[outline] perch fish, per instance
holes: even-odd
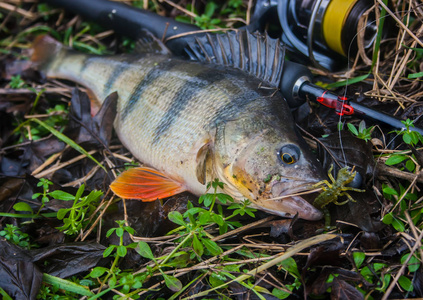
[[[51,78],[67,79],[85,86],[100,103],[111,93],[117,91],[118,95],[117,114],[114,125],[121,142],[134,156],[149,167],[134,168],[124,172],[112,183],[111,188],[121,198],[151,201],[188,191],[196,195],[206,193],[206,184],[216,178],[225,184],[223,191],[239,202],[249,198],[252,207],[277,215],[291,217],[298,213],[299,217],[308,220],[317,220],[323,217],[322,213],[302,197],[296,196],[275,199],[307,190],[325,178],[322,169],[302,138],[296,131],[290,110],[280,93],[272,89],[260,88],[262,80],[234,68],[185,60],[157,53],[144,53],[135,55],[101,56],[83,54],[66,47],[49,36],[41,36],[34,41],[32,59],[34,66]]]

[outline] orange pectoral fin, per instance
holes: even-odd
[[[154,169],[145,167],[140,167],[138,168],[133,168],[123,172],[113,181],[110,187],[115,194],[120,197],[126,199],[139,199],[145,201],[152,201],[172,196],[187,190],[186,189],[183,184],[167,177],[166,175]]]

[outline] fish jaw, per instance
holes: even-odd
[[[275,215],[279,215],[285,217],[289,217],[291,218],[298,214],[298,217],[302,219],[311,221],[315,221],[319,220],[323,218],[323,213],[305,200],[305,199],[300,196],[291,196],[291,197],[279,199],[262,199],[259,204],[254,203],[259,209]]]
[[[269,184],[267,190],[271,191],[264,194],[270,194],[267,199],[262,200],[262,202],[267,202],[265,207],[269,208],[274,207],[274,210],[279,211],[284,211],[286,215],[294,216],[296,214],[303,219],[313,221],[319,220],[323,218],[323,213],[298,194],[300,194],[309,191],[313,188],[312,182],[304,182],[302,185],[300,180],[293,180],[298,184],[293,188],[286,188],[286,183],[276,179]]]
[[[247,189],[243,186],[240,186],[239,181],[237,184],[237,190],[245,192],[243,194],[244,198],[248,198],[254,207],[272,214],[284,217],[293,217],[298,214],[299,218],[311,221],[316,221],[323,218],[323,213],[298,194],[312,190],[312,182],[304,182],[298,179],[284,181],[277,180],[267,183],[265,187],[261,186],[259,191],[250,185]]]

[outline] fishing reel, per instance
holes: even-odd
[[[370,10],[375,2],[370,0],[271,0],[258,0],[253,19],[263,27],[263,22],[271,21],[276,15],[268,11],[276,11],[280,25],[281,37],[294,59],[301,61],[307,60],[315,66],[333,71],[338,70],[346,66],[348,56],[356,56],[359,42],[365,50],[371,48],[377,36],[377,29],[374,12]],[[359,22],[363,15],[367,15],[365,22]]]

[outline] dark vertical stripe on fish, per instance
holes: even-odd
[[[159,125],[156,127],[154,135],[153,144],[156,144],[160,139],[163,134],[169,129],[189,103],[194,98],[200,93],[204,93],[206,88],[213,85],[217,82],[223,80],[228,77],[222,72],[211,72],[208,68],[207,70],[195,75],[195,81],[187,81],[179,90],[172,99],[170,107],[160,121]]]
[[[104,91],[104,95],[107,96],[110,94],[112,86],[122,73],[129,69],[133,63],[139,60],[140,60],[140,55],[136,56],[125,56],[125,60],[123,60],[117,64],[110,75],[105,84]]]
[[[263,95],[261,95],[257,92],[249,89],[247,91],[239,94],[235,96],[228,102],[224,105],[220,107],[218,111],[212,116],[208,125],[210,127],[215,127],[216,124],[229,119],[235,116],[239,111],[244,111],[244,107],[248,105],[253,101],[257,101],[258,98],[263,97]]]
[[[88,56],[86,56],[82,62],[80,72],[79,70],[79,74],[82,78],[82,75],[90,64],[93,62],[92,58]],[[81,54],[76,54],[75,52],[75,55],[79,55]]]
[[[157,79],[164,73],[180,63],[181,65],[181,62],[177,60],[165,60],[165,61],[158,63],[153,69],[149,71],[143,79],[138,83],[130,97],[127,104],[123,110],[121,118],[122,122],[123,122],[133,109],[133,108],[141,98],[146,88],[147,88]]]

